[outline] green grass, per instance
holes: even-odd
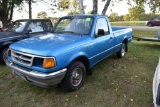
[[[153,30],[155,29],[151,30],[147,29],[143,30],[133,29],[133,35],[137,37],[157,37],[157,31],[159,30]]]
[[[137,41],[133,40],[129,45],[129,50],[124,58],[120,59],[116,58],[116,55],[114,54],[99,63],[93,67],[93,73],[91,76],[87,76],[84,85],[80,90],[70,93],[66,92],[63,88],[63,86],[54,87],[49,89],[39,88],[41,87],[34,86],[22,80],[14,75],[9,68],[5,67],[7,66],[0,65],[0,107],[7,107],[11,106],[16,107],[71,107],[143,107],[150,107],[152,103],[152,82],[155,69],[158,63],[158,59],[160,55],[160,43],[152,42],[147,42]],[[142,36],[150,35],[153,36],[156,34],[155,31],[146,31],[134,30],[133,33],[134,34]]]
[[[145,26],[146,25],[146,21],[120,21],[118,22],[111,22],[111,25],[114,26]]]

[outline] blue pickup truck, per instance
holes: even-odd
[[[98,15],[73,15],[71,16],[66,16],[59,19],[52,32],[45,34],[41,34],[37,36],[13,43],[9,48],[7,53],[8,57],[6,63],[12,70],[18,76],[32,84],[37,85],[43,87],[49,87],[60,83],[64,83],[65,88],[69,91],[74,91],[82,87],[85,79],[86,74],[90,74],[91,70],[90,69],[96,64],[105,58],[109,56],[114,53],[117,53],[118,58],[124,57],[125,53],[128,49],[128,45],[132,39],[132,29],[128,28],[112,28],[106,16]]]

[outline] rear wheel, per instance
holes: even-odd
[[[124,57],[125,55],[127,45],[124,44],[126,43],[122,43],[122,45],[119,51],[118,53],[117,51],[117,57],[120,58]]]
[[[2,64],[5,64],[5,62],[7,58],[7,53],[8,47],[6,48],[4,48],[0,54],[0,60]]]
[[[86,70],[84,64],[82,62],[76,61],[75,62],[71,64],[68,68],[68,70],[64,79],[64,83],[65,87],[67,90],[68,91],[73,91],[77,90],[83,86],[81,85],[83,85],[86,74]]]

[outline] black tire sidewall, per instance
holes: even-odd
[[[86,70],[84,64],[82,62],[76,61],[72,63],[68,68],[66,75],[64,79],[64,82],[66,90],[71,92],[72,91],[78,90],[78,89],[82,87],[85,79],[86,74]],[[73,86],[71,82],[71,76],[73,72],[76,68],[81,68],[83,72],[83,74],[81,82],[78,86]]]

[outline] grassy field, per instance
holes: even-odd
[[[116,58],[115,54],[102,61],[93,68],[93,73],[91,76],[87,76],[86,80],[83,87],[79,90],[71,93],[66,92],[63,88],[63,86],[54,87],[49,89],[39,88],[41,87],[34,86],[24,81],[13,75],[10,69],[5,66],[0,65],[0,106],[3,107],[150,107],[152,103],[152,82],[155,69],[157,65],[160,54],[160,43],[152,42],[147,42],[137,41],[133,40],[129,45],[129,51],[124,58],[120,59]],[[143,36],[149,35],[153,37],[156,35],[156,31],[146,31],[134,30],[133,33],[134,35]]]
[[[111,25],[114,26],[145,26],[146,25],[146,21],[120,21],[118,22],[111,22]]]

